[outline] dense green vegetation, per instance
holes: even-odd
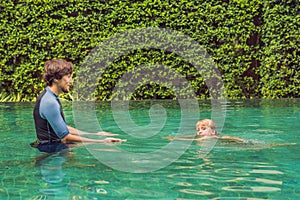
[[[57,57],[70,59],[75,65],[75,77],[91,50],[104,41],[119,33],[132,29],[147,27],[155,27],[171,29],[182,33],[196,41],[204,47],[214,61],[221,74],[228,98],[263,98],[300,97],[300,91],[300,28],[300,6],[298,0],[217,0],[213,1],[201,0],[179,0],[173,1],[151,0],[128,1],[112,0],[91,1],[37,0],[17,0],[11,1],[6,0],[0,2],[0,101],[32,101],[45,86],[41,78],[45,61]],[[109,100],[113,96],[111,92],[122,75],[131,69],[144,64],[162,64],[167,65],[184,75],[191,84],[198,98],[210,98],[210,93],[202,76],[191,64],[181,57],[171,52],[150,48],[134,50],[114,60],[109,66],[101,78],[96,95],[98,100]],[[136,89],[132,99],[155,98],[174,98],[174,93],[165,86],[151,82]]]

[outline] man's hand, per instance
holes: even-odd
[[[128,140],[124,140],[117,138],[106,138],[105,137],[104,142],[125,142]]]

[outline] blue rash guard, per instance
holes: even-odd
[[[57,143],[61,142],[61,139],[68,135],[69,131],[67,127],[59,98],[47,87],[39,96],[35,105],[33,114],[34,118],[37,138],[39,144],[48,144]]]

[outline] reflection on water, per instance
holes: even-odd
[[[36,162],[35,166],[40,169],[40,174],[41,178],[44,182],[45,184],[38,190],[41,192],[41,196],[45,197],[60,198],[64,198],[68,197],[69,191],[68,192],[66,186],[63,181],[66,174],[63,170],[63,165],[66,161],[66,157],[69,151],[68,149],[59,152],[43,154],[37,157],[36,158]]]
[[[40,168],[41,173],[42,177],[43,180],[48,183],[58,183],[62,182],[63,178],[65,175],[62,170],[62,164],[65,162],[66,158],[59,153],[60,154],[56,154],[50,155],[47,157],[41,160],[40,159],[38,164],[37,164]]]

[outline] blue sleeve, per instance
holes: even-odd
[[[40,107],[40,113],[41,117],[47,120],[50,124],[57,136],[61,139],[68,135],[69,133],[69,131],[65,122],[61,115],[60,110],[60,106],[56,99],[50,99],[44,98],[41,100]]]

